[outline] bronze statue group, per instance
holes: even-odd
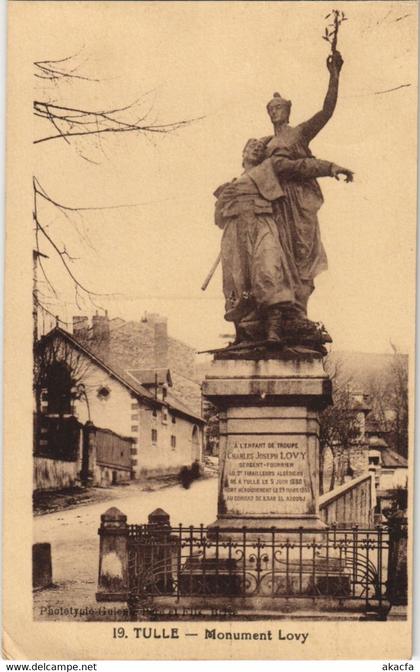
[[[295,127],[289,125],[291,103],[276,93],[266,106],[273,125],[273,135],[259,139],[248,140],[243,151],[243,173],[236,179],[219,187],[216,191],[215,222],[223,230],[221,253],[226,320],[234,322],[236,329],[236,339],[230,350],[251,347],[258,343],[281,352],[325,354],[324,344],[332,340],[321,324],[310,321],[307,316],[307,302],[314,288],[314,277],[327,268],[327,259],[320,237],[318,211],[324,200],[316,178],[344,176],[346,183],[353,180],[353,172],[332,162],[313,158],[309,148],[310,143],[331,117],[336,106],[339,78],[343,61],[339,52],[335,50],[326,61],[330,76],[328,89],[322,109],[311,118]]]

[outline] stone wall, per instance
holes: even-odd
[[[80,485],[80,480],[79,476],[80,470],[80,462],[61,461],[44,457],[33,456],[33,490],[39,490],[60,489]]]
[[[97,486],[107,486],[119,483],[127,483],[130,479],[130,471],[124,470],[119,468],[107,466],[106,465],[96,464],[94,472],[94,480],[93,484]]]
[[[364,474],[369,471],[369,459],[368,455],[369,451],[369,445],[366,443],[358,443],[351,446],[350,451],[350,465],[353,472],[353,476],[356,477]]]

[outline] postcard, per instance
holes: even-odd
[[[4,657],[11,659],[407,659],[411,657],[417,160],[417,3],[409,1],[187,2],[8,0],[4,493]]]

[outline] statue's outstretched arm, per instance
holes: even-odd
[[[299,177],[307,179],[325,177],[333,177],[337,178],[342,174],[347,182],[353,181],[353,172],[334,163],[316,158],[293,159],[283,156],[274,154],[270,160],[272,163],[275,174],[280,178],[287,178],[291,179]]]
[[[340,72],[343,64],[343,60],[340,53],[336,51],[327,59],[327,66],[330,73],[330,78],[327,93],[324,101],[323,108],[308,120],[304,122],[299,126],[308,143],[314,138],[330,119],[334,112],[337,101]]]
[[[274,154],[271,159],[275,174],[280,178],[287,178],[292,179],[298,177],[306,178],[307,179],[327,176],[331,176],[331,168],[333,164],[331,162],[312,158],[296,159],[292,159]]]

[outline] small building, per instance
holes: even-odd
[[[406,458],[395,451],[388,448],[382,452],[382,459],[379,489],[390,489],[403,488],[407,487],[408,475],[408,462]]]
[[[390,448],[386,439],[388,432],[382,429],[377,421],[373,419],[368,422],[366,432],[368,437],[369,447],[369,470],[374,473],[376,486],[377,500],[376,512],[381,518],[383,510],[391,506],[396,497],[398,490],[407,488],[408,478],[408,462],[406,458]]]
[[[369,446],[369,469],[375,471],[375,479],[380,490],[387,490],[402,487],[406,487],[408,475],[408,462],[405,457],[389,447],[388,438],[389,432],[381,427],[377,420],[369,418],[366,427],[366,434]]]
[[[103,481],[114,482],[121,480],[121,471],[127,479],[127,463],[126,444],[122,447],[118,439],[128,440],[130,444],[129,474],[133,478],[152,474],[175,473],[182,467],[202,458],[204,420],[173,394],[169,390],[172,381],[169,369],[150,371],[120,369],[109,354],[108,361],[95,353],[91,346],[91,334],[78,328],[76,337],[58,326],[40,339],[37,349],[44,372],[39,381],[39,414],[59,418],[75,417],[80,424],[92,423],[101,437],[102,463],[96,457],[96,464],[103,464]],[[118,450],[121,464],[115,465]]]

